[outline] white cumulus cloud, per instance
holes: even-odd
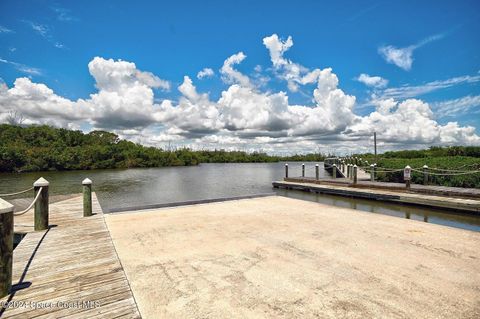
[[[209,68],[205,68],[203,69],[197,73],[197,78],[200,79],[212,77],[214,74],[214,73],[213,69]]]
[[[356,78],[356,80],[370,87],[379,88],[383,88],[387,86],[389,81],[379,76],[371,76],[367,74],[363,73]]]
[[[171,86],[170,82],[162,79],[153,73],[141,70],[132,62],[95,57],[88,64],[88,69],[95,82],[97,91],[82,99],[73,100],[60,96],[44,84],[34,82],[28,78],[18,78],[10,88],[4,83],[0,83],[0,122],[5,122],[10,111],[16,111],[24,116],[26,124],[42,123],[71,128],[87,127],[110,130],[125,138],[146,144],[166,147],[172,143],[183,146],[267,151],[285,154],[296,152],[329,151],[348,152],[355,150],[367,150],[372,132],[376,131],[382,143],[391,147],[402,145],[423,145],[480,144],[480,139],[473,126],[462,126],[454,120],[443,125],[436,120],[437,116],[432,110],[442,110],[446,114],[475,107],[479,97],[473,96],[431,105],[419,99],[403,99],[398,97],[408,91],[418,91],[418,88],[408,87],[390,89],[381,89],[385,83],[381,77],[365,75],[361,79],[380,93],[372,102],[376,108],[372,113],[362,116],[354,113],[356,97],[345,93],[341,88],[339,79],[332,68],[310,70],[282,56],[294,44],[291,38],[282,41],[276,34],[264,39],[272,60],[272,66],[280,77],[294,86],[316,84],[310,94],[312,103],[302,105],[290,103],[287,92],[266,90],[261,90],[257,83],[263,68],[256,67],[251,79],[235,68],[247,57],[242,52],[232,55],[225,60],[220,72],[223,79],[227,84],[218,98],[212,99],[207,93],[199,92],[192,78],[184,76],[183,81],[177,88],[180,94],[179,98],[162,100],[154,96],[160,93],[154,89],[169,90]],[[476,81],[473,76],[466,78],[455,78],[428,85],[435,88]]]
[[[247,56],[242,52],[233,55],[226,59],[220,71],[222,75],[222,79],[228,84],[238,83],[244,86],[251,86],[250,79],[239,71],[233,68],[233,66],[242,62]]]

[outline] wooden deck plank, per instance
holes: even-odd
[[[80,318],[100,317],[105,318],[113,318],[125,316],[133,318],[141,318],[128,282],[117,255],[104,220],[104,216],[95,194],[93,194],[93,216],[84,219],[82,211],[82,197],[71,198],[50,204],[50,227],[48,231],[33,232],[33,212],[15,218],[15,230],[28,233],[14,250],[13,285],[19,283],[24,289],[15,290],[10,296],[0,299],[3,304],[8,301],[16,303],[16,307],[3,307],[0,316],[4,318],[57,318],[61,317]],[[97,307],[75,307],[63,308],[58,306],[57,302],[87,302],[97,302]],[[52,306],[35,309],[32,303]]]

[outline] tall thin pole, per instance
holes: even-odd
[[[376,132],[374,132],[374,151],[375,159],[375,163],[377,163],[377,145]]]

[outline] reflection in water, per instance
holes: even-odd
[[[26,173],[22,174],[0,174],[0,193],[8,193],[29,188],[35,180],[42,176],[50,181],[50,194],[57,194],[78,193],[82,192],[81,181],[88,176],[94,183],[94,189],[104,210],[113,208],[137,206],[191,200],[237,196],[275,192],[279,195],[364,211],[461,228],[480,231],[480,216],[457,214],[434,209],[402,205],[371,200],[310,193],[272,188],[271,182],[275,180],[282,180],[284,172],[284,163],[250,163],[246,164],[204,164],[194,167],[179,167],[108,170]],[[289,167],[290,176],[301,176],[301,163],[292,163]],[[315,177],[314,163],[306,163],[306,176]],[[327,174],[320,168],[320,176],[323,177]]]
[[[379,201],[365,199],[345,197],[331,195],[310,193],[301,191],[279,189],[275,191],[279,195],[331,205],[340,207],[351,208],[362,211],[392,216],[443,225],[476,231],[480,231],[480,215],[465,214],[449,211],[422,207],[418,206],[411,206]]]

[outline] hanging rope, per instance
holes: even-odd
[[[412,168],[411,170],[422,174],[427,174],[433,176],[458,176],[463,175],[476,174],[480,173],[480,170],[476,170],[470,171],[459,170],[459,168],[477,166],[480,164],[465,164],[455,169],[429,168],[427,172],[423,171],[423,167],[416,168]],[[382,167],[375,166],[374,169],[375,173],[390,173],[403,172],[404,168],[399,169]],[[362,166],[358,165],[357,167],[364,170],[367,173],[372,173],[372,167],[368,166]],[[315,169],[315,166],[305,166],[305,173]],[[327,163],[329,162],[324,162],[324,168],[333,168],[333,164]],[[337,165],[337,169],[341,170],[341,165]],[[431,172],[435,170],[437,172]]]
[[[34,187],[32,187],[26,190],[14,193],[6,194],[0,194],[0,197],[6,197],[13,196],[28,192],[34,189]]]
[[[40,196],[41,193],[43,189],[41,186],[36,196],[31,204],[24,210],[23,211],[14,213],[14,216],[19,216],[24,214],[28,212],[34,205]]]
[[[469,171],[462,170],[452,169],[453,170],[448,169],[434,168],[428,168],[428,170],[444,171],[447,172],[460,172],[464,173]],[[422,168],[414,168],[417,169],[424,169]]]
[[[475,174],[480,173],[480,169],[479,171],[473,171],[457,173],[442,173],[444,174],[428,172],[428,175],[441,176],[457,176],[462,175]],[[412,169],[412,171],[416,171],[417,172],[422,173],[424,172],[416,169]]]

